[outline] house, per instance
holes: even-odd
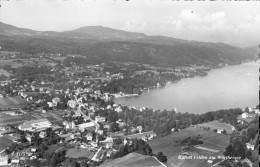
[[[105,130],[106,128],[107,132],[110,128],[110,125],[109,124],[105,124],[104,127]]]
[[[106,120],[106,118],[104,117],[96,116],[95,119],[96,122],[105,122]]]
[[[24,131],[28,130],[29,131],[36,131],[40,129],[46,129],[50,127],[52,126],[50,125],[52,125],[50,121],[46,119],[36,119],[38,120],[33,120],[24,122],[23,124],[18,126],[18,129]]]
[[[116,121],[119,125],[119,127],[121,127],[125,125],[125,123],[120,119],[117,121]]]
[[[260,114],[260,110],[256,108],[255,110],[254,108],[254,112],[259,115]]]
[[[115,107],[115,111],[119,113],[123,111],[122,110],[120,106],[119,105],[116,109]]]
[[[104,140],[100,142],[102,143],[113,143],[113,138],[111,137],[108,137]]]
[[[213,164],[213,160],[208,160],[207,162],[211,164]]]
[[[91,141],[92,141],[93,137],[93,134],[89,133],[86,135],[86,140]]]
[[[66,130],[70,129],[74,129],[75,128],[75,124],[74,121],[70,122],[64,121],[63,124],[65,127],[65,129],[68,129]]]
[[[48,106],[51,108],[55,106],[53,102],[47,102]]]
[[[250,115],[246,112],[245,112],[240,116],[243,118],[248,118],[249,116]]]
[[[75,108],[77,104],[77,102],[73,100],[69,100],[67,103],[68,106],[72,108]]]
[[[97,133],[101,135],[103,135],[104,131],[102,130],[98,130]]]
[[[99,145],[95,142],[90,142],[91,145],[95,148]]]
[[[40,131],[39,137],[41,138],[45,138],[47,136],[46,132],[42,131],[41,133]]]
[[[141,133],[143,129],[142,126],[137,126],[137,128],[136,128],[139,132],[140,133]]]
[[[11,159],[11,164],[14,165],[18,165],[19,164],[19,160],[17,159],[13,159],[12,161]]]
[[[112,108],[110,104],[109,106],[108,104],[107,109],[111,109]]]
[[[217,133],[221,134],[224,130],[222,129],[217,129]]]
[[[31,151],[33,153],[37,152],[36,151],[36,148],[32,148]]]
[[[31,140],[32,136],[28,134],[24,137],[28,140],[26,141],[29,141],[31,144]]]
[[[242,124],[246,124],[247,122],[243,120],[237,120],[238,123]]]
[[[76,139],[74,134],[71,134],[71,135],[65,138],[65,140],[66,142],[75,141],[75,139]]]
[[[113,142],[109,142],[105,144],[106,149],[112,148],[113,144]]]
[[[107,151],[106,155],[109,159],[110,158],[113,152],[110,150],[108,151]]]
[[[87,122],[89,123],[84,123],[77,125],[81,131],[84,131],[86,129],[91,128],[96,126],[94,122]]]
[[[255,150],[254,149],[254,145],[250,144],[251,143],[246,143],[247,149]]]

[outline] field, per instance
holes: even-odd
[[[0,98],[0,108],[19,108],[25,106],[27,102],[26,100],[17,96],[16,97]]]
[[[9,65],[13,68],[16,68],[21,66],[23,65],[17,62],[15,62],[15,59],[11,59],[13,60],[1,60],[0,63],[0,68],[6,66],[4,65]]]
[[[94,154],[87,149],[77,148],[72,148],[68,150],[66,154],[66,157],[78,158],[81,157],[86,157],[91,159],[94,155]]]
[[[0,77],[2,75],[8,77],[9,77],[13,74],[10,74],[8,71],[1,69],[0,70]]]
[[[198,159],[184,160],[178,159],[178,157],[183,151],[176,141],[178,140],[182,140],[188,137],[197,136],[199,135],[203,138],[199,139],[205,142],[197,148],[193,147],[192,147],[187,151],[200,155],[208,157],[209,156],[213,156],[222,155],[225,148],[228,145],[229,141],[229,136],[227,135],[220,134],[216,133],[211,130],[205,130],[201,128],[195,127],[190,127],[188,128],[183,130],[179,132],[175,132],[167,136],[149,141],[148,143],[152,148],[153,152],[156,153],[160,151],[164,153],[164,155],[166,155],[168,159],[167,164],[170,167],[188,167],[186,166],[193,167],[206,167],[210,166],[206,161],[208,160],[203,159]]]
[[[6,112],[1,112],[0,115],[0,126],[7,126],[8,124],[11,125],[17,125],[21,124],[26,121],[38,119],[48,118],[47,119],[52,122],[57,122],[55,121],[61,120],[61,116],[59,115],[63,114],[57,111],[51,111],[47,113],[36,112],[36,110],[34,113],[30,112],[26,114],[14,115],[6,114]]]
[[[5,149],[13,144],[14,142],[9,139],[5,137],[0,137],[0,152],[4,149]]]
[[[197,125],[200,127],[209,127],[212,132],[214,129],[222,129],[226,130],[227,134],[231,134],[232,132],[232,126],[225,123],[222,123],[217,121],[214,121],[210,122]]]

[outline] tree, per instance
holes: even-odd
[[[116,111],[112,110],[111,110],[108,112],[107,121],[112,122],[116,122],[118,119],[118,113]]]
[[[252,151],[251,149],[248,149],[245,154],[245,157],[249,159],[251,162],[253,160],[253,156]]]
[[[123,143],[122,139],[120,138],[115,138],[113,141],[114,146],[115,145],[119,145]]]
[[[50,164],[51,167],[56,167],[56,166],[58,163],[58,157],[59,159],[58,154],[54,153],[51,159]]]
[[[250,126],[247,130],[247,136],[250,138],[248,139],[252,139],[252,141],[255,137],[258,131],[259,130],[258,125],[255,124],[255,125]]]
[[[158,152],[158,154],[156,156],[158,160],[164,163],[167,162],[167,157],[165,155],[164,156],[162,152]]]
[[[246,144],[243,142],[238,138],[234,140],[233,143],[234,152],[234,156],[238,157],[242,157],[240,158],[243,159],[245,158],[246,147]]]
[[[120,129],[118,123],[114,122],[112,123],[111,123],[110,127],[110,131],[113,132],[119,131]]]
[[[242,167],[242,163],[240,162],[238,162],[234,164],[233,167]]]
[[[247,162],[243,162],[242,165],[242,167],[250,167],[250,166]]]
[[[227,156],[228,156],[232,157],[234,154],[234,149],[232,144],[229,144],[225,149],[224,155]]]

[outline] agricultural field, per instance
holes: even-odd
[[[1,69],[0,70],[0,77],[2,75],[6,77],[10,77],[12,74],[5,70]]]
[[[83,149],[79,147],[80,148],[74,147],[76,148],[72,148],[68,150],[67,149],[66,157],[75,158],[86,157],[90,159],[94,156],[94,153],[91,152],[87,149]]]
[[[219,122],[220,121],[213,121],[211,122],[200,124],[197,126],[203,128],[203,127],[208,128],[210,128],[211,132],[212,131],[215,129],[222,129],[226,130],[227,134],[231,134],[233,130],[232,131],[232,126],[228,124]]]
[[[0,68],[5,66],[8,65],[9,65],[13,68],[17,68],[22,66],[22,64],[18,62],[17,61],[16,59],[13,59],[9,60],[1,60],[0,63]]]
[[[19,108],[25,106],[27,102],[26,100],[17,96],[16,97],[0,98],[0,108]]]
[[[0,137],[0,152],[10,146],[14,143],[13,141],[5,137]]]
[[[13,114],[7,114],[7,112],[1,112],[0,115],[0,126],[15,125],[21,124],[26,121],[38,119],[43,119],[45,118],[52,122],[55,122],[61,120],[61,114],[57,112],[51,111],[47,113],[36,112],[36,111],[34,112],[29,112],[26,114],[21,114],[17,115]],[[15,112],[14,110],[13,112]]]
[[[197,127],[189,127],[179,132],[175,132],[167,136],[149,141],[148,140],[148,144],[152,147],[153,152],[156,153],[161,151],[162,152],[166,155],[168,159],[167,164],[170,167],[188,167],[186,166],[193,167],[206,167],[210,166],[205,159],[195,159],[187,160],[178,159],[178,156],[182,154],[184,151],[182,150],[180,145],[176,141],[182,140],[188,137],[194,137],[200,135],[202,138],[199,140],[203,141],[203,144],[199,145],[201,147],[192,147],[187,151],[203,156],[212,156],[223,155],[225,148],[229,143],[229,135],[220,134],[216,133],[211,130],[205,130],[201,128]]]

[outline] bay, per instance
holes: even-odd
[[[168,85],[162,88],[156,88],[142,94],[143,95],[132,97],[123,97],[115,99],[115,103],[120,104],[143,107],[143,106],[154,109],[164,110],[165,109],[170,110],[177,108],[177,112],[186,112],[198,114],[221,109],[237,108],[238,107],[243,108],[247,106],[254,107],[259,103],[259,62],[248,62],[239,65],[227,66],[220,69],[215,69],[210,71],[207,76],[203,77],[187,78],[173,84]]]

